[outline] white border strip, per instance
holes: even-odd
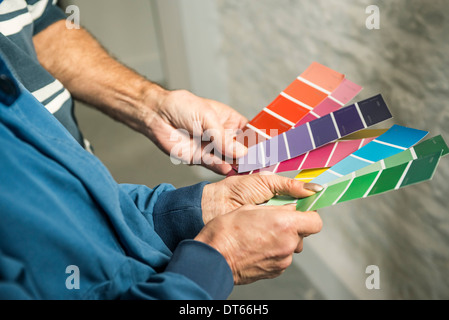
[[[338,100],[331,95],[329,95],[328,98],[329,98],[340,105],[342,106],[346,105],[344,103]]]
[[[260,150],[261,161],[262,163],[262,168],[266,167],[265,157],[265,153],[264,144],[262,143],[260,143],[260,145],[258,149],[259,150]]]
[[[310,152],[307,152],[304,157],[299,166],[297,170],[301,170],[303,165],[304,165],[305,162]]]
[[[291,158],[289,147],[288,141],[286,135],[285,131],[282,135],[284,140],[285,145],[287,153],[288,159],[292,159]]]
[[[358,148],[359,149],[360,149],[364,146],[365,138],[363,138],[362,137],[361,142]]]
[[[313,150],[317,148],[316,147],[314,140],[314,137],[311,130],[310,123],[308,122],[307,121],[306,125],[310,138],[312,144]]]
[[[377,182],[380,176],[383,171],[384,170],[380,170],[372,183],[368,189],[365,193],[362,198],[366,198],[371,191],[374,186]]]
[[[285,93],[286,92],[281,92],[280,95],[289,100],[302,107],[307,109],[308,110],[313,110],[313,108],[306,104],[300,101]]]
[[[400,178],[395,187],[395,190],[399,189],[404,180],[406,175],[408,172],[411,165],[413,161],[409,161],[406,168],[405,169],[403,173]]]
[[[319,86],[300,76],[298,76],[297,79],[302,82],[330,96],[331,92]]]
[[[403,150],[407,150],[407,148],[397,145],[389,143],[375,139],[372,141],[374,142],[388,146],[399,149]]]
[[[336,120],[333,113],[330,113],[330,114],[333,124],[338,136],[338,140],[339,139],[341,138],[341,134],[337,124],[336,121]]]
[[[296,124],[291,121],[283,117],[278,114],[267,108],[264,108],[263,111],[269,114],[285,123],[289,125],[290,125],[293,129],[295,125]]]
[[[310,211],[316,203],[321,197],[325,192],[328,189],[326,188],[324,189],[323,189],[312,203],[307,209],[306,211]]]
[[[354,172],[351,173],[352,177],[351,179],[343,191],[333,203],[332,205],[333,205],[337,204],[339,200],[340,200],[347,191],[354,180],[355,178],[356,177]]]
[[[343,177],[343,175],[336,172],[330,169],[329,169],[325,172],[328,172],[338,177]]]
[[[329,164],[334,154],[335,150],[336,150],[339,143],[338,141],[336,142],[335,142],[334,146],[325,165],[325,167],[329,167]]]
[[[278,162],[274,168],[274,170],[270,172],[277,173],[277,171],[281,163],[282,162]]]
[[[363,114],[362,114],[360,109],[358,103],[356,103],[354,104],[361,120],[364,127],[365,128],[367,128],[367,125],[364,119]]]
[[[410,152],[412,156],[413,160],[414,160],[418,159],[417,155],[413,146],[411,149],[410,147]]]
[[[273,138],[259,129],[249,124],[246,125],[246,126],[260,135],[268,139],[269,139]]]
[[[375,162],[355,155],[353,154],[349,154],[351,155],[349,156],[362,161],[365,162],[372,164]]]
[[[322,117],[316,113],[312,111],[310,111],[309,114],[310,114],[317,118],[318,119]]]

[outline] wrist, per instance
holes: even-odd
[[[138,118],[139,126],[137,130],[147,136],[151,137],[151,129],[155,121],[157,121],[160,116],[160,111],[164,101],[170,92],[157,84],[153,83],[149,81],[145,80],[136,98],[133,102],[133,106],[138,112],[139,116]]]
[[[226,213],[225,204],[225,197],[223,188],[221,188],[220,182],[216,183],[212,183],[204,186],[201,203],[204,224],[206,224],[213,219],[218,216]]]

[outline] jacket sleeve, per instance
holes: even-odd
[[[5,254],[0,249],[0,300],[30,300],[34,298],[31,293],[26,291],[26,289],[20,283],[19,279],[26,282],[29,280],[26,276],[23,264],[20,262],[10,257]]]
[[[120,299],[143,300],[153,299],[170,300],[205,300],[210,299],[221,300],[225,300],[232,291],[234,285],[232,272],[228,264],[222,255],[218,251],[204,243],[192,240],[184,240],[177,246],[169,263],[164,271],[153,276],[145,282],[138,283],[130,287],[128,291]]]
[[[176,189],[172,186],[167,184],[162,184],[152,189],[142,185],[121,184],[120,186],[132,199],[137,207],[149,222],[154,225],[155,230],[172,252],[180,242],[187,239],[193,239],[200,231],[204,226],[201,207],[202,192],[204,187],[208,182],[203,182],[195,185]]]
[[[161,238],[173,254],[164,271],[152,276],[148,281],[133,285],[121,299],[191,299],[195,297],[199,299],[226,299],[233,289],[233,274],[225,258],[215,249],[204,243],[192,240],[204,226],[201,207],[202,191],[207,182],[203,182],[195,185],[176,189],[172,185],[162,184],[153,189],[141,185],[121,184],[120,188],[129,195],[139,210]]]

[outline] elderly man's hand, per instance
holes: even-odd
[[[287,195],[296,198],[302,198],[310,196],[322,189],[319,185],[311,183],[306,183],[292,179],[269,173],[261,173],[250,175],[229,177],[219,182],[210,184],[205,186],[203,192],[202,201],[203,219],[206,224],[215,217],[237,209],[245,205],[255,205],[264,203],[276,195]]]
[[[277,207],[271,206],[262,206],[246,205],[236,210],[217,217],[208,223],[197,236],[195,240],[203,242],[213,247],[223,255],[232,270],[235,284],[247,284],[258,280],[277,277],[292,263],[293,254],[301,252],[303,248],[303,238],[320,231],[322,227],[322,220],[316,212],[297,212],[294,205],[286,205]]]
[[[293,255],[302,251],[304,237],[319,232],[322,227],[322,220],[316,212],[300,212],[296,211],[295,205],[273,206],[257,206],[278,194],[291,196],[297,198],[304,198],[319,191],[323,188],[316,184],[306,184],[302,182],[273,174],[262,173],[253,175],[229,177],[217,183],[206,185],[203,191],[202,203],[203,219],[206,225],[195,239],[210,245],[220,252],[226,259],[233,273],[235,284],[246,284],[262,279],[273,278],[279,275],[291,264]]]
[[[247,119],[229,106],[214,100],[199,97],[186,90],[176,90],[162,92],[158,99],[158,103],[153,107],[145,120],[148,130],[143,132],[162,150],[171,156],[188,164],[196,164],[201,165],[219,174],[226,175],[231,169],[231,165],[225,162],[223,158],[227,158],[229,162],[246,154],[246,147],[234,140],[235,134],[245,126]],[[154,97],[150,97],[153,102]]]
[[[222,153],[228,161],[245,155],[247,149],[233,140],[232,136],[247,123],[247,119],[230,107],[220,102],[199,97],[185,90],[167,90],[148,80],[110,56],[96,40],[84,29],[67,29],[64,20],[62,20],[54,23],[33,37],[36,52],[40,63],[65,86],[74,98],[96,108],[148,137],[164,152],[173,156],[178,156],[183,162],[191,164],[201,164],[217,173],[225,175],[231,170],[230,164],[223,161]],[[200,140],[205,137],[203,133],[213,133],[210,143],[196,143],[193,135],[198,134]],[[171,153],[175,149],[187,151],[180,155]],[[186,137],[180,141],[178,133],[185,133]]]

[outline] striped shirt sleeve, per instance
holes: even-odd
[[[52,24],[67,17],[63,10],[57,6],[57,0],[27,0],[28,9],[33,19],[34,23],[34,28],[33,35],[35,35],[43,30]]]

